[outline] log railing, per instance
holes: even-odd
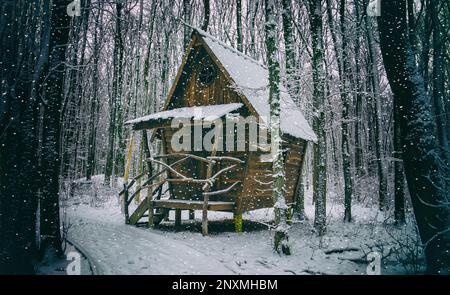
[[[207,213],[209,200],[209,196],[213,196],[228,193],[237,186],[240,182],[236,182],[224,189],[215,191],[211,191],[219,176],[226,172],[236,168],[240,164],[244,163],[242,159],[227,156],[221,157],[212,152],[211,156],[203,157],[191,154],[179,153],[160,155],[149,158],[145,161],[160,165],[162,169],[152,175],[148,175],[148,177],[140,186],[136,184],[139,179],[146,175],[146,173],[139,174],[128,183],[127,181],[124,183],[123,188],[119,195],[123,197],[123,202],[125,218],[125,222],[129,224],[129,206],[134,198],[144,189],[149,189],[149,193],[146,201],[149,202],[149,224],[153,222],[153,204],[152,200],[161,198],[162,193],[162,189],[165,183],[191,183],[202,184],[203,205],[202,208],[202,231],[203,235],[208,235],[208,224]],[[176,167],[187,160],[194,160],[208,164],[206,178],[200,179],[189,177],[176,170]],[[219,162],[231,162],[231,165],[225,167],[213,174],[214,168]],[[165,163],[162,159],[171,159],[178,159],[170,164]],[[167,176],[162,178],[155,182],[155,179],[167,172]],[[168,172],[172,173],[172,178],[169,178]],[[134,187],[134,190],[130,197],[130,192]]]

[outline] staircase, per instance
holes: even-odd
[[[143,218],[149,217],[149,203],[148,198],[147,196],[140,204],[129,218],[127,223],[131,225],[135,225],[147,223],[147,225],[149,221],[145,222],[141,222],[139,221]],[[159,224],[164,220],[166,216],[168,216],[170,210],[166,208],[153,208],[153,224],[150,226],[154,226]]]
[[[196,155],[186,154],[173,154],[156,156],[146,160],[163,167],[157,172],[148,174],[143,173],[133,178],[129,184],[126,180],[123,190],[118,194],[122,199],[126,224],[135,225],[146,223],[150,227],[160,224],[167,216],[171,209],[182,210],[202,210],[202,235],[208,235],[208,224],[207,211],[220,211],[233,212],[235,216],[236,231],[241,231],[242,217],[242,213],[237,211],[237,207],[235,202],[222,201],[210,201],[208,197],[226,194],[236,188],[240,185],[240,180],[235,182],[226,188],[219,190],[213,190],[214,184],[220,175],[236,168],[238,164],[244,163],[243,160],[227,156],[217,158],[213,152],[212,156],[204,158]],[[165,194],[162,187],[166,184],[166,192],[173,182],[190,184],[189,183],[202,184],[202,192],[203,200],[192,200],[174,199],[172,195],[170,199],[161,199]],[[183,174],[175,169],[176,166],[187,160],[193,160],[207,163],[207,169],[206,178],[202,179]],[[131,215],[129,215],[129,206],[135,197],[144,189],[148,191],[147,197],[141,202]],[[182,158],[169,164],[157,159],[169,157]],[[236,163],[224,167],[218,165],[220,161]],[[181,221],[181,214],[176,214],[175,223],[180,225]],[[147,175],[147,179],[141,185],[141,179]],[[217,172],[213,171],[215,166],[220,168]],[[144,217],[148,218],[147,222],[141,221]],[[128,180],[128,176],[123,179]]]
[[[148,197],[140,203],[140,204],[129,218],[128,220],[128,224],[134,225],[145,222],[139,222],[142,218],[147,217],[149,218],[147,223],[150,223],[150,220],[153,220],[152,225],[158,225],[166,217],[171,209],[194,210],[202,210],[204,205],[204,201],[198,200],[189,200],[167,199],[156,199],[149,202]],[[207,206],[207,210],[214,211],[223,211],[232,212],[235,208],[235,202],[213,201],[209,201]],[[149,216],[150,212],[149,206],[152,208],[153,216]]]

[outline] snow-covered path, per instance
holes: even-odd
[[[162,225],[157,229],[140,228],[124,224],[124,219],[116,198],[110,197],[114,193],[100,191],[98,195],[105,196],[101,202],[93,202],[90,196],[97,195],[89,191],[70,205],[63,207],[65,223],[69,226],[68,236],[89,258],[100,274],[248,274],[256,275],[283,274],[365,274],[367,266],[366,254],[372,251],[380,251],[386,255],[396,244],[392,237],[409,237],[412,226],[399,228],[394,226],[379,224],[379,218],[383,219],[384,215],[372,214],[370,208],[355,205],[353,209],[356,222],[342,223],[341,212],[330,211],[330,222],[327,226],[327,234],[323,237],[318,237],[310,221],[313,220],[314,211],[312,206],[305,206],[309,220],[295,223],[290,230],[292,256],[280,256],[272,251],[272,233],[258,222],[268,223],[273,216],[270,208],[247,213],[244,217],[246,231],[240,234],[235,233],[230,214],[226,213],[210,212],[210,236],[203,237],[199,226],[201,211],[197,212],[196,225],[186,221],[182,228],[174,229],[170,222]],[[383,274],[400,274],[406,272],[394,254],[383,260]],[[335,208],[331,202],[330,209]]]
[[[96,258],[95,264],[99,265],[101,274],[211,274],[215,273],[226,274],[233,273],[223,264],[210,257],[206,257],[199,251],[187,245],[183,242],[151,231],[122,224],[102,222],[94,219],[76,217],[72,215],[72,223],[68,236],[73,240],[91,256]]]

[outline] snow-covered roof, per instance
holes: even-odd
[[[263,64],[240,52],[215,38],[202,30],[195,29],[205,42],[214,54],[218,61],[225,69],[235,83],[236,90],[240,92],[245,96],[262,119],[268,120],[270,117],[268,69]],[[281,131],[292,136],[310,141],[316,142],[317,138],[315,134],[298,107],[292,99],[284,86],[280,84],[281,127]]]
[[[213,121],[241,108],[244,105],[241,103],[231,103],[229,104],[212,105],[204,106],[199,106],[178,108],[160,112],[149,115],[131,120],[128,121],[124,124],[136,124],[155,121],[161,121],[170,120],[176,118],[198,120],[209,121]]]

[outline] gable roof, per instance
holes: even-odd
[[[269,92],[269,73],[267,68],[259,62],[218,40],[202,30],[194,29],[193,36],[187,50],[188,53],[193,47],[195,37],[198,36],[213,61],[224,73],[231,81],[235,89],[240,95],[242,99],[249,109],[257,113],[260,118],[267,121],[270,117]],[[316,142],[317,138],[315,134],[298,107],[292,99],[284,86],[280,84],[280,105],[281,131],[294,137],[310,141]],[[186,54],[168,96],[164,109],[167,110],[172,96],[183,69],[187,61]]]

